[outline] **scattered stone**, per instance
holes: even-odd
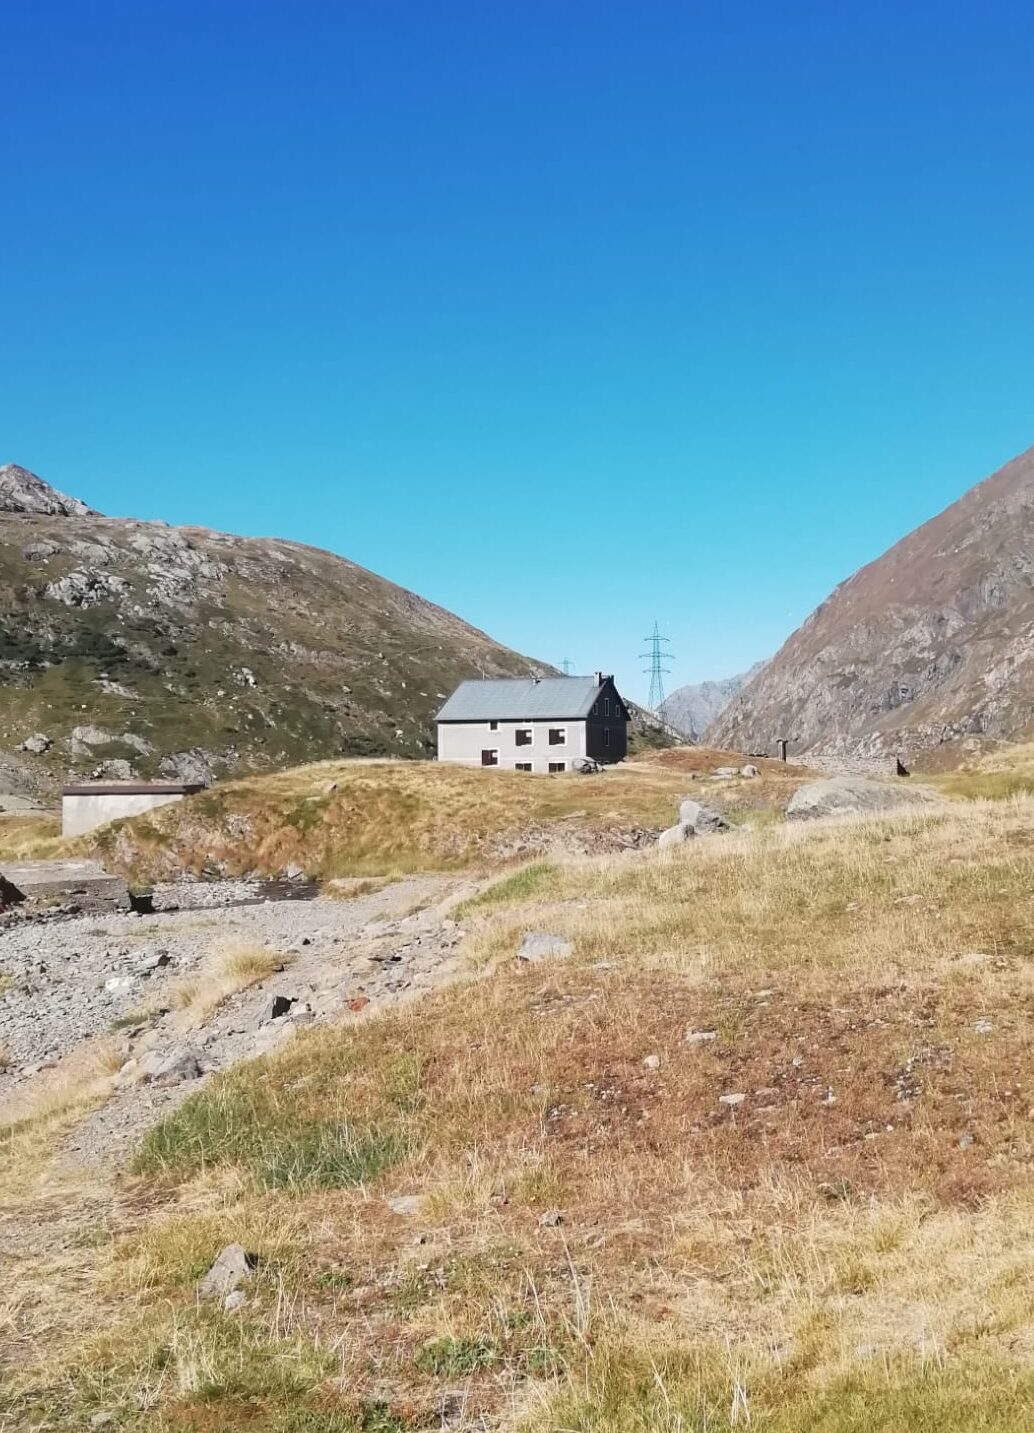
[[[722,766],[714,769],[714,776],[723,779],[729,779],[739,775],[739,768],[732,766]]]
[[[124,992],[132,988],[135,982],[135,977],[131,975],[112,977],[104,982],[104,988],[106,992],[115,994]]]
[[[693,827],[688,823],[681,821],[674,826],[663,831],[658,838],[657,845],[662,848],[680,845],[694,839],[696,833]]]
[[[967,1149],[973,1146],[974,1142],[974,1137],[970,1133],[965,1133],[958,1139],[958,1147],[962,1149]]]
[[[115,1422],[115,1418],[114,1414],[108,1411],[100,1411],[91,1416],[88,1427],[92,1430],[98,1430],[114,1426]]]
[[[229,1313],[234,1312],[243,1306],[247,1300],[247,1296],[244,1290],[239,1288],[231,1291],[225,1298],[223,1304],[224,1311]]]
[[[709,834],[727,829],[727,823],[721,813],[713,808],[702,804],[690,798],[684,798],[679,805],[679,824],[689,825],[696,835]]]
[[[358,1013],[367,1007],[370,1003],[369,996],[361,995],[350,998],[347,1003],[348,1009],[354,1013]]]
[[[537,963],[549,957],[560,958],[570,956],[572,952],[571,943],[563,937],[543,931],[527,931],[524,935],[517,953],[518,959],[530,963]]]
[[[661,1060],[659,1056],[654,1054],[646,1057],[642,1060],[643,1067],[649,1070],[656,1070],[660,1068]]]
[[[292,881],[302,879],[305,874],[304,869],[295,863],[292,863],[287,866],[284,872],[285,878]]]
[[[716,1041],[717,1037],[717,1031],[713,1029],[687,1029],[684,1038],[684,1043],[691,1044],[710,1042]]]
[[[984,1035],[992,1032],[994,1027],[992,1021],[986,1018],[982,1018],[975,1021],[973,1025],[973,1029],[976,1034]]]
[[[388,1207],[394,1214],[405,1217],[410,1217],[419,1213],[422,1203],[422,1196],[412,1194],[390,1196],[386,1201]]]
[[[735,1107],[745,1101],[746,1095],[743,1093],[728,1093],[724,1094],[719,1097],[719,1103],[723,1104],[730,1107]]]
[[[759,776],[760,772],[758,767],[752,763],[748,763],[740,768],[740,776],[747,778],[755,778]]]
[[[253,1271],[258,1261],[256,1255],[248,1254],[240,1243],[232,1243],[222,1250],[200,1283],[198,1291],[201,1298],[216,1297],[224,1299],[236,1290]]]
[[[551,1228],[558,1227],[564,1222],[561,1211],[554,1209],[543,1212],[538,1221],[539,1227],[546,1228]]]

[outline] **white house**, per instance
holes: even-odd
[[[579,758],[605,763],[620,761],[626,755],[629,712],[610,675],[599,672],[588,676],[463,681],[437,714],[438,759],[444,762],[546,773],[568,771]]]

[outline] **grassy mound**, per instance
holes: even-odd
[[[555,850],[586,854],[616,851],[673,823],[680,797],[688,792],[724,807],[733,821],[780,815],[803,776],[785,770],[748,781],[712,782],[662,762],[636,760],[591,777],[572,773],[548,776],[417,762],[329,762],[226,784],[150,814],[108,826],[77,843],[75,850],[92,854],[137,881],[174,876],[180,872],[277,875],[293,864],[321,878],[464,869],[524,859]]]
[[[476,979],[367,1023],[313,1032],[278,1055],[216,1078],[145,1138],[123,1196],[134,1228],[78,1248],[73,1268],[45,1259],[18,1275],[45,1284],[47,1340],[0,1384],[0,1422],[79,1426],[104,1409],[124,1428],[290,1430],[418,1429],[442,1423],[617,1433],[755,1428],[774,1433],[956,1433],[1024,1427],[1033,1415],[1034,1110],[1029,1087],[1034,1038],[1027,1016],[1034,956],[1034,800],[814,828],[758,829],[668,852],[569,862],[545,860],[508,877],[465,915]],[[196,1280],[231,1239],[259,1256],[244,1309],[231,1317],[196,1300]],[[521,932],[531,927],[566,934],[574,956],[527,967],[512,959]],[[8,1289],[14,1327],[34,1326],[17,1280]],[[62,1299],[82,1310],[77,1326],[61,1330]]]

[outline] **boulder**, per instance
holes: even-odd
[[[605,769],[601,764],[591,758],[579,757],[572,760],[571,765],[572,770],[580,774],[602,774]]]
[[[809,783],[799,788],[787,806],[787,817],[791,820],[807,820],[836,815],[876,813],[904,806],[921,804],[928,796],[920,789],[905,785],[891,785],[863,777],[839,776]]]
[[[257,1263],[257,1256],[247,1253],[240,1243],[232,1243],[222,1250],[200,1283],[198,1291],[201,1298],[216,1297],[224,1300],[239,1287],[254,1269]]]
[[[713,833],[727,828],[727,823],[721,813],[713,808],[702,804],[690,798],[684,798],[679,805],[679,823],[691,826],[695,834],[700,835]]]
[[[289,1014],[295,1002],[295,998],[276,993],[266,1004],[259,1018],[258,1024],[261,1026]]]
[[[657,843],[659,847],[668,847],[682,844],[693,839],[697,833],[692,825],[687,822],[681,822],[661,833]]]
[[[32,755],[41,755],[46,753],[52,745],[52,739],[44,733],[34,733],[21,742],[17,749]]]
[[[740,776],[747,778],[755,778],[759,776],[760,772],[758,767],[751,763],[749,763],[740,768]]]
[[[152,1078],[154,1082],[172,1085],[200,1078],[203,1072],[196,1053],[188,1048],[174,1051],[158,1064],[154,1071]]]
[[[572,947],[569,941],[555,934],[541,931],[527,931],[524,935],[517,953],[518,959],[530,963],[537,963],[549,957],[566,957],[572,953]]]

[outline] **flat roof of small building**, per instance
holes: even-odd
[[[97,782],[66,785],[62,789],[62,796],[145,795],[190,795],[206,789],[203,783],[148,782]]]

